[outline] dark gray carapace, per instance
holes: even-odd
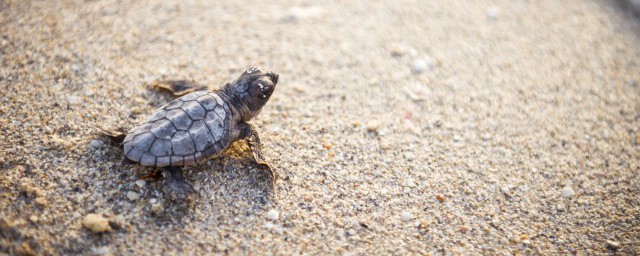
[[[192,186],[182,177],[180,166],[195,164],[219,155],[233,142],[239,140],[246,140],[257,163],[266,166],[269,170],[274,183],[276,174],[268,163],[264,161],[261,152],[261,144],[256,130],[248,122],[258,114],[274,92],[279,77],[277,74],[254,67],[243,72],[236,81],[227,84],[219,90],[205,90],[192,92],[174,100],[158,109],[141,124],[130,130],[123,142],[126,158],[143,166],[164,167],[163,175],[165,179],[165,192],[171,198],[182,200],[191,198],[196,193]]]

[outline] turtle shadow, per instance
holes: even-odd
[[[248,162],[249,158],[243,159],[236,158],[224,155],[217,159],[185,168],[185,177],[194,187],[198,194],[197,199],[189,203],[179,202],[168,200],[164,200],[164,211],[154,214],[159,226],[172,225],[184,226],[192,219],[216,219],[228,217],[230,211],[237,215],[246,216],[253,215],[261,211],[268,206],[275,196],[268,173],[260,169],[258,165]],[[157,190],[162,190],[162,179],[156,183]]]
[[[596,1],[596,3],[607,7],[613,8],[617,14],[622,15],[629,22],[635,23],[635,27],[634,31],[636,35],[640,35],[640,6],[636,6],[629,0],[616,0],[612,1]]]
[[[126,211],[123,206],[129,204],[143,204],[142,210],[150,217],[150,221],[160,226],[173,225],[184,225],[189,219],[198,218],[218,218],[230,209],[249,215],[260,211],[270,203],[275,195],[275,189],[272,185],[268,171],[264,169],[253,160],[247,146],[241,141],[233,143],[218,157],[195,165],[183,167],[184,175],[187,181],[194,186],[198,194],[197,199],[190,203],[175,201],[167,199],[164,193],[164,181],[161,174],[162,168],[145,167],[125,161],[122,146],[118,141],[103,133],[97,138],[105,143],[104,153],[100,156],[100,161],[109,162],[115,179],[113,184],[124,184],[118,197],[111,200],[114,212]],[[134,202],[126,195],[130,190],[139,194],[140,198]],[[134,185],[142,180],[145,185],[141,188]]]

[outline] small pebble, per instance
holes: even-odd
[[[159,203],[153,203],[151,206],[151,211],[156,214],[157,214],[161,213],[164,209],[163,205]]]
[[[142,188],[146,185],[146,181],[142,180],[139,180],[134,183],[139,187]]]
[[[567,186],[562,189],[561,193],[563,197],[567,198],[571,197],[575,195],[575,191],[569,186]]]
[[[276,228],[276,225],[270,222],[268,222],[263,225],[264,228],[272,230]]]
[[[404,89],[409,98],[415,101],[421,101],[429,99],[431,95],[431,91],[428,90],[427,87],[420,84],[414,84],[413,86],[409,86]]]
[[[98,140],[92,140],[90,143],[91,148],[95,149],[99,149],[103,147],[104,145],[104,143],[102,141]]]
[[[91,250],[94,255],[112,255],[109,247],[107,246],[101,246],[103,247],[92,248],[92,250]]]
[[[39,197],[35,199],[34,198],[34,202],[38,205],[43,207],[47,207],[48,205],[48,203],[46,199],[42,197]]]
[[[274,221],[279,219],[279,212],[277,210],[273,209],[269,211],[268,211],[266,215],[266,217],[267,219],[274,220]]]
[[[21,183],[20,188],[21,191],[27,194],[32,196],[41,197],[44,195],[44,191],[31,183]]]
[[[416,185],[413,179],[408,179],[406,180],[405,181],[405,186],[408,187],[415,187]]]
[[[303,196],[303,200],[306,202],[311,202],[313,198],[310,194],[306,194],[304,195]]]
[[[425,71],[429,65],[426,60],[422,59],[418,59],[416,60],[415,60],[412,66],[412,69],[413,73],[418,74],[419,74]]]
[[[435,196],[437,197],[436,198],[442,203],[446,200],[445,199],[444,195],[439,194]]]
[[[578,205],[582,206],[587,204],[587,201],[583,199],[578,199],[577,202]]]
[[[132,201],[136,201],[136,200],[140,199],[140,195],[138,193],[131,191],[130,190],[127,194],[128,199]]]
[[[615,249],[619,249],[621,246],[622,245],[618,242],[610,240],[606,240],[606,245],[608,248]]]
[[[366,127],[368,132],[377,132],[380,127],[380,123],[378,121],[374,120],[371,120],[366,123]]]
[[[291,85],[291,89],[297,93],[303,93],[307,90],[303,84],[302,82],[293,82]],[[281,129],[277,127],[275,127],[277,126],[272,126],[273,129],[278,131]]]
[[[294,21],[298,21],[303,19],[316,17],[319,16],[324,13],[324,9],[320,6],[307,6],[305,7],[293,7],[289,8],[288,13],[288,14],[285,18],[285,20]]]
[[[369,221],[362,219],[364,220],[360,220],[359,223],[359,225],[364,228],[368,228],[371,227],[371,223],[370,225]]]
[[[406,54],[406,50],[403,48],[399,46],[393,46],[390,51],[391,56],[394,57],[400,57]]]
[[[72,105],[79,104],[81,102],[81,98],[80,98],[76,96],[70,95],[72,96],[68,96],[67,99],[68,103]]]
[[[142,108],[135,106],[137,107],[132,107],[130,110],[132,114],[137,115],[142,114],[143,112]]]
[[[413,218],[412,214],[408,212],[403,212],[402,214],[401,212],[401,217],[402,221],[407,222],[412,220]]]
[[[109,222],[113,228],[118,229],[122,229],[126,225],[126,221],[123,215],[119,214],[114,216],[109,219]]]
[[[95,214],[87,214],[82,221],[82,225],[86,228],[90,230],[95,233],[105,232],[110,231],[110,227],[108,223],[108,220],[101,215]]]
[[[328,149],[330,149],[334,147],[335,146],[331,143],[326,141],[322,143],[323,147],[323,148]]]
[[[422,221],[421,221],[418,227],[421,230],[426,230],[430,227],[431,223],[432,222],[428,220],[424,220]]]

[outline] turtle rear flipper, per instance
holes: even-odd
[[[183,175],[180,167],[173,166],[169,166],[164,168],[162,174],[164,177],[164,188],[165,196],[172,200],[176,201],[189,202],[193,202],[198,196],[196,190],[185,179]]]
[[[154,89],[160,89],[165,90],[169,92],[175,96],[182,96],[195,91],[205,90],[207,87],[196,83],[195,81],[183,80],[165,80],[163,81],[156,81],[151,84]]]

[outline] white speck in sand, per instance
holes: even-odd
[[[403,212],[402,214],[401,212],[401,217],[402,221],[407,222],[412,220],[413,218],[412,214],[408,212]]]
[[[567,186],[562,189],[561,193],[563,197],[567,198],[571,197],[575,195],[575,191],[569,186]]]
[[[486,11],[487,18],[492,19],[490,20],[495,20],[500,13],[501,9],[499,6],[491,6],[487,8],[487,13]]]
[[[266,218],[274,221],[279,219],[279,212],[277,210],[273,209],[269,211],[268,211],[266,215]]]

